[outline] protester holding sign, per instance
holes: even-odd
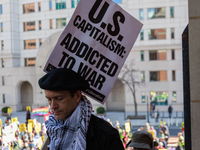
[[[112,127],[108,122],[93,115],[92,112],[92,106],[89,100],[84,96],[82,94],[81,90],[89,89],[89,84],[78,74],[72,70],[63,68],[59,68],[49,72],[41,78],[40,77],[39,84],[40,88],[44,89],[46,98],[47,98],[52,112],[48,119],[45,123],[46,125],[48,138],[50,139],[49,149],[51,150],[57,149],[62,150],[69,149],[73,150],[77,149],[84,150],[102,150],[109,149],[122,150],[124,149],[117,130]]]

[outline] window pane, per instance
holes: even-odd
[[[151,92],[150,93],[150,99],[151,103],[154,103],[156,105],[168,105],[168,92],[162,92],[164,91],[160,92],[161,91],[157,92],[153,91]]]
[[[25,66],[35,66],[35,62],[36,58],[25,58]]]
[[[3,23],[1,23],[1,32],[3,32]]]
[[[158,81],[159,78],[158,73],[157,71],[150,71],[150,81]]]
[[[141,71],[141,82],[145,82],[145,71]]]
[[[144,51],[141,51],[141,61],[144,61]]]
[[[2,68],[4,68],[4,59],[2,57],[1,62]]]
[[[39,21],[39,30],[41,30],[41,21]]]
[[[175,51],[173,50],[171,50],[171,59],[174,60],[175,60]]]
[[[145,103],[146,102],[145,93],[146,92],[143,92],[141,93],[142,97],[142,103]]]
[[[36,40],[34,39],[30,40],[24,40],[24,49],[35,49],[36,47]]]
[[[167,71],[159,71],[159,81],[167,81]]]
[[[166,29],[150,29],[148,30],[149,40],[154,39],[166,39]]]
[[[3,14],[3,5],[0,5],[0,14]]]
[[[29,4],[24,4],[23,7],[23,12],[24,14],[28,13],[32,13],[35,12],[35,4],[33,3]]]
[[[148,8],[148,19],[162,18],[165,18],[165,7],[160,7],[162,8]]]
[[[41,2],[38,2],[38,10],[40,13],[41,9]]]
[[[176,81],[176,77],[175,70],[173,70],[172,73],[172,81]]]
[[[56,0],[56,9],[65,9],[66,7],[66,0]]]
[[[3,103],[5,103],[5,94],[1,95],[3,96]]]
[[[122,3],[122,0],[111,0],[114,2],[120,4]]]
[[[40,47],[42,44],[42,39],[39,39]]]
[[[174,39],[174,28],[171,28],[171,39]]]
[[[53,27],[53,23],[51,18],[50,20],[50,29],[54,28]]]
[[[159,50],[157,51],[158,53],[158,60],[166,60],[166,50]]]
[[[174,7],[170,7],[170,17],[173,18],[174,18]]]
[[[149,51],[149,60],[157,60],[157,51],[156,50],[153,50]]]
[[[71,0],[71,7],[74,8],[75,8],[75,0]]]
[[[5,80],[3,75],[2,78],[2,85],[5,85]]]
[[[143,13],[143,9],[139,9],[139,16],[140,20],[143,20],[144,14]]]
[[[66,26],[66,18],[58,18],[60,19],[56,19],[56,28],[62,28]]]
[[[144,40],[144,31],[142,29],[140,32],[140,40]]]
[[[1,50],[4,50],[4,41],[2,39],[1,44]]]
[[[24,31],[31,31],[35,30],[35,21],[31,21],[33,22],[24,22]]]
[[[172,94],[172,100],[173,102],[177,102],[177,98],[176,91],[173,91]]]
[[[52,1],[49,1],[49,10],[52,10]]]

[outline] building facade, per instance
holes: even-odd
[[[58,38],[69,21],[79,0],[9,0],[0,0],[0,82],[0,109],[6,106],[10,107],[15,111],[25,110],[27,105],[34,108],[48,105],[43,92],[38,85],[38,79],[44,74],[43,69],[47,59],[54,47]],[[182,65],[182,46],[181,35],[188,22],[188,7],[187,0],[172,0],[168,1],[150,0],[139,0],[135,1],[131,0],[116,0],[119,5],[137,19],[143,23],[143,27],[137,40],[129,55],[125,64],[133,63],[132,67],[136,70],[137,80],[140,84],[135,84],[135,95],[138,106],[138,111],[147,111],[147,105],[153,102],[159,110],[166,111],[169,105],[173,105],[174,111],[183,111],[183,88]],[[134,111],[134,105],[132,93],[126,84],[121,80],[119,76],[104,106],[109,111]],[[94,110],[101,105],[92,99]]]

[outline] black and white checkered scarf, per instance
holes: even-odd
[[[86,137],[90,119],[92,112],[92,106],[89,100],[84,96],[82,96],[80,103],[70,117],[65,120],[65,123],[61,120],[57,120],[53,114],[50,115],[48,120],[45,123],[47,129],[47,133],[50,139],[50,145],[47,146],[52,150],[85,150],[86,148]]]

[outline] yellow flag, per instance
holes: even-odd
[[[28,111],[28,109],[31,113],[31,107],[30,106],[26,106],[26,110]]]
[[[128,122],[126,122],[125,125],[125,130],[126,132],[130,132],[131,131],[130,127],[130,123]]]
[[[37,123],[36,131],[39,132],[41,132],[41,123]]]
[[[15,118],[11,118],[11,122],[14,123],[12,122],[16,122],[17,125],[18,118],[16,116]]]
[[[26,125],[27,124],[23,123],[19,125],[19,128],[20,132],[26,131]]]
[[[2,120],[0,118],[0,126],[2,126]]]
[[[12,113],[12,109],[11,108],[7,108],[7,113],[11,113],[10,114]]]
[[[34,126],[34,120],[32,119],[28,119],[28,123],[31,123],[32,125],[33,128]]]
[[[28,132],[28,133],[32,133],[32,127],[33,129],[32,123],[28,123],[27,126],[28,130],[27,128]]]

